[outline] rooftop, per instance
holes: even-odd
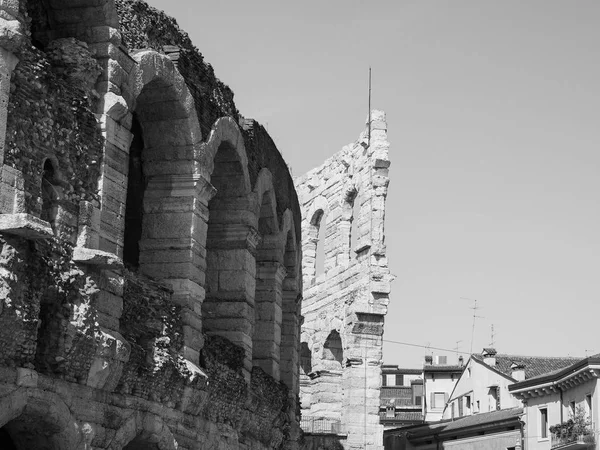
[[[513,365],[524,365],[525,377],[527,379],[550,373],[567,367],[581,360],[581,358],[575,357],[556,357],[534,356],[529,356],[502,354],[495,354],[495,365],[493,367],[511,378],[513,370]],[[472,357],[484,363],[484,357],[480,354],[473,354]]]

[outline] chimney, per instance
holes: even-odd
[[[432,365],[433,361],[433,356],[431,355],[426,355],[425,358],[425,365]]]
[[[459,366],[463,366],[464,364],[464,359],[462,355],[460,355],[458,359]]]
[[[525,380],[525,364],[518,362],[513,362],[511,365],[511,377],[515,379],[517,382]]]
[[[496,364],[496,360],[495,356],[498,352],[493,348],[484,348],[482,354],[484,363],[494,368]]]

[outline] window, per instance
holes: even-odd
[[[403,386],[404,384],[404,378],[403,374],[396,374],[395,377],[395,382],[397,386]]]
[[[541,439],[547,439],[548,437],[548,411],[546,407],[539,409],[539,415],[540,419],[539,424],[540,426],[539,435]]]
[[[587,394],[586,397],[586,404],[588,416],[591,422],[592,420],[593,422],[592,407],[592,396],[591,394]]]
[[[394,418],[395,416],[395,407],[391,406],[387,406],[389,407],[386,407],[386,418]]]
[[[467,371],[467,378],[471,378],[471,368],[468,368]]]
[[[467,412],[468,413],[470,413],[471,407],[471,397],[472,396],[468,395],[465,397],[465,401]]]
[[[575,401],[570,401],[569,406],[569,412],[572,418],[573,416],[574,418],[576,411],[576,405]]]
[[[476,402],[476,408],[475,412],[479,412],[480,410],[480,402],[478,399]]]
[[[491,386],[489,389],[488,395],[489,403],[489,411],[493,411],[498,410],[500,409],[499,400],[499,390],[498,386]]]
[[[422,396],[416,396],[415,399],[415,405],[417,406],[421,406],[422,404]]]
[[[444,407],[445,405],[446,400],[446,396],[447,394],[443,392],[436,392],[431,394],[431,404],[432,402],[431,407],[433,408],[440,409]]]

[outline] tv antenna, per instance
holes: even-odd
[[[494,326],[492,323],[491,328],[491,338],[490,347],[495,348],[495,338],[496,334],[494,330]]]
[[[471,339],[470,350],[470,354],[472,354],[473,350],[473,344],[474,334],[476,319],[479,318],[485,318],[482,316],[480,316],[476,314],[479,309],[481,309],[481,308],[477,306],[477,304],[478,300],[469,298],[461,297],[461,299],[474,302],[472,307],[469,308],[473,310],[473,317],[472,330]]]
[[[457,358],[458,358],[459,350],[460,346],[459,348],[459,343],[463,342],[461,341],[463,340],[458,340],[454,342],[456,342],[456,344],[455,349]]]

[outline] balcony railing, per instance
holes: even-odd
[[[346,433],[341,424],[340,420],[330,419],[317,419],[310,417],[302,417],[300,423],[301,428],[304,432],[310,434],[324,434],[345,435]]]
[[[558,450],[566,450],[585,449],[590,447],[595,444],[595,434],[593,430],[587,430],[581,433],[573,433],[561,434],[553,433],[551,437],[551,448]]]

